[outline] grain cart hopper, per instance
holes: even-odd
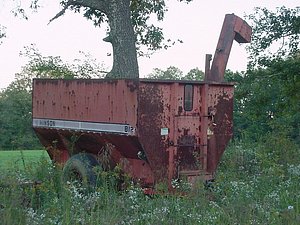
[[[208,180],[213,179],[219,161],[233,133],[233,84],[224,82],[224,73],[232,44],[234,40],[243,43],[250,42],[251,28],[240,18],[232,14],[227,14],[225,19],[211,67],[207,56],[205,81],[173,81],[138,79],[76,79],[72,80],[54,79],[34,79],[33,84],[33,127],[39,139],[47,150],[52,160],[64,165],[64,175],[73,173],[93,184],[96,178],[92,167],[100,165],[106,169],[112,168],[117,165],[134,180],[140,183],[142,187],[151,187],[160,182],[167,182],[170,188],[171,180],[183,177],[192,183],[199,179]]]

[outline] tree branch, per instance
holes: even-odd
[[[74,1],[68,1],[67,3],[62,10],[58,13],[51,19],[49,21],[47,25],[48,25],[53,21],[63,15],[64,15],[69,6],[71,6],[73,2]]]
[[[110,3],[106,0],[69,0],[61,11],[54,16],[49,22],[48,25],[53,21],[61,16],[65,14],[66,10],[71,6],[78,6],[90,8],[94,9],[107,13],[107,9],[109,4]]]

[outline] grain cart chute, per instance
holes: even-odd
[[[64,174],[66,178],[72,174],[94,185],[97,176],[92,168],[100,166],[104,169],[111,169],[118,165],[122,170],[143,187],[153,188],[157,183],[163,182],[168,183],[170,188],[172,179],[184,178],[192,183],[199,179],[208,180],[213,179],[217,166],[228,142],[232,136],[233,96],[233,84],[223,82],[224,73],[232,43],[234,39],[241,43],[250,41],[251,29],[245,22],[235,15],[226,15],[211,70],[208,59],[206,63],[206,76],[204,81],[172,81],[137,79],[76,79],[72,80],[54,79],[34,79],[33,84],[33,127],[38,137],[47,150],[52,160],[64,165]]]

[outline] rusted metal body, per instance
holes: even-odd
[[[167,182],[171,188],[171,180],[184,177],[192,183],[199,179],[208,180],[213,178],[220,159],[233,133],[233,84],[223,82],[224,71],[222,67],[216,76],[213,68],[219,68],[219,60],[224,61],[224,56],[219,59],[215,57],[210,71],[209,56],[206,63],[206,76],[204,81],[172,81],[137,79],[94,79],[90,80],[34,79],[33,84],[33,127],[41,142],[46,148],[51,158],[60,163],[65,163],[72,155],[82,152],[92,153],[101,161],[100,157],[104,150],[109,150],[110,159],[109,166],[120,165],[123,171],[128,174],[144,187],[154,187],[156,183]],[[251,34],[247,29],[244,33]],[[250,37],[244,37],[247,41]]]
[[[233,42],[235,39],[239,43],[249,43],[251,40],[252,29],[246,22],[237,16],[233,14],[226,14],[223,24],[215,52],[210,73],[209,76],[206,76],[206,80],[219,82],[224,80],[224,75],[226,67],[230,53]]]
[[[33,102],[33,124],[36,132],[52,158],[56,161],[63,163],[72,155],[81,152],[87,152],[99,155],[105,145],[112,144],[113,148],[111,154],[112,164],[120,164],[123,170],[137,180],[142,181],[143,185],[152,185],[156,182],[167,181],[183,176],[191,179],[196,177],[203,176],[207,179],[211,179],[222,154],[232,135],[233,84],[184,81],[124,80],[45,80],[35,79],[34,83]],[[139,154],[145,155],[145,159],[140,159]]]

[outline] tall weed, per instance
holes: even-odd
[[[11,171],[0,179],[0,215],[2,224],[149,224],[300,224],[300,171],[299,148],[287,137],[280,134],[270,134],[255,143],[248,140],[231,143],[223,157],[216,174],[216,180],[211,188],[206,188],[201,182],[184,197],[170,194],[149,196],[143,194],[142,189],[132,184],[128,185],[126,190],[118,191],[116,185],[118,177],[115,170],[111,173],[99,171],[99,184],[94,190],[89,190],[71,183],[65,184],[61,182],[61,168],[46,161],[41,160],[37,165],[28,167],[24,170]]]

